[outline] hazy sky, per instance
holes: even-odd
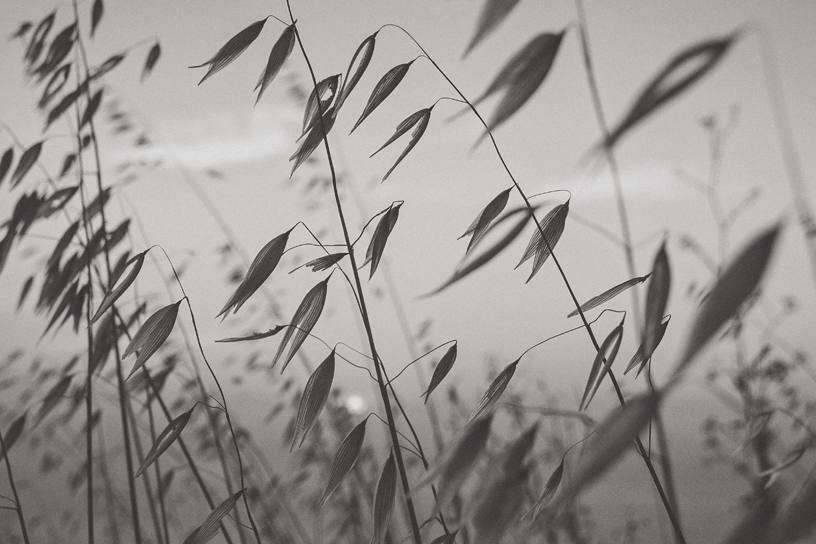
[[[198,87],[203,71],[186,68],[205,61],[236,32],[270,14],[286,19],[284,3],[151,0],[132,2],[108,0],[104,20],[89,50],[93,63],[146,38],[109,80],[105,96],[117,96],[123,109],[139,116],[155,143],[146,156],[165,159],[165,164],[120,190],[138,211],[151,242],[162,244],[177,264],[188,263],[186,286],[210,350],[224,354],[211,340],[247,330],[211,320],[229,295],[215,250],[225,239],[183,179],[183,170],[195,177],[251,254],[303,217],[315,230],[330,229],[325,242],[339,242],[335,212],[308,212],[308,201],[329,202],[305,193],[303,186],[326,162],[300,171],[290,183],[288,158],[295,148],[302,112],[286,90],[295,82],[306,85],[305,65],[297,48],[257,107],[252,90],[283,25],[270,18],[258,40],[241,58]],[[443,282],[462,257],[467,242],[456,239],[486,203],[510,184],[488,144],[470,150],[481,129],[472,116],[445,123],[460,107],[449,100],[437,105],[423,139],[383,185],[378,182],[407,143],[402,139],[369,160],[403,118],[453,92],[425,59],[415,62],[399,88],[362,126],[347,136],[377,79],[391,67],[417,57],[418,50],[394,28],[380,32],[372,62],[330,135],[338,167],[365,203],[365,214],[346,198],[353,224],[398,200],[405,201],[385,255],[414,327],[432,317],[435,342],[458,339],[460,359],[452,375],[473,399],[484,390],[488,354],[503,368],[531,344],[578,324],[564,317],[573,307],[551,261],[527,286],[529,263],[512,272],[526,239],[478,273],[433,298],[417,299]],[[708,142],[699,120],[712,114],[725,122],[736,107],[739,121],[725,148],[721,170],[723,198],[729,208],[755,187],[762,191],[755,206],[734,225],[730,250],[740,247],[751,233],[793,210],[765,82],[758,37],[754,31],[738,42],[719,67],[690,91],[651,118],[621,142],[617,151],[635,240],[647,240],[636,255],[639,274],[647,272],[663,231],[667,233],[675,280],[670,306],[673,330],[662,349],[671,354],[689,326],[692,305],[685,288],[710,280],[705,268],[677,243],[682,234],[694,236],[708,251],[716,251],[713,223],[705,200],[679,178],[678,170],[705,179],[709,168]],[[590,36],[601,94],[609,123],[619,119],[643,85],[677,51],[702,39],[726,35],[742,24],[756,24],[773,37],[793,129],[807,180],[816,178],[816,66],[815,3],[808,0],[781,2],[685,1],[587,1]],[[481,3],[470,0],[397,1],[295,1],[295,18],[319,78],[344,71],[359,42],[387,22],[407,28],[470,98],[478,96],[506,60],[537,32],[562,30],[576,19],[573,3],[523,1],[499,29],[464,60],[460,58],[472,34]],[[607,169],[580,164],[580,158],[599,139],[574,27],[570,28],[547,81],[530,102],[495,134],[511,168],[528,194],[557,188],[572,190],[571,212],[620,233]],[[570,407],[581,389],[593,354],[584,332],[573,333],[527,355],[512,386],[535,400],[537,379]],[[582,301],[628,278],[621,251],[604,238],[571,218],[556,251]],[[768,286],[771,312],[782,295],[795,294],[803,305],[800,314],[784,332],[813,351],[812,333],[803,334],[816,318],[814,290],[799,228],[790,220]],[[21,72],[21,44],[4,40],[0,46],[0,117],[25,143],[39,140],[42,120],[32,111],[37,99]],[[720,406],[699,392],[704,362],[686,387],[666,404],[679,468],[701,474],[698,430],[703,414]],[[6,348],[42,325],[41,318],[12,313],[27,266],[9,266],[0,277],[0,345]],[[331,279],[326,322],[314,330],[328,341],[362,345],[350,313],[348,290],[338,275]],[[373,297],[372,310],[382,350],[395,371],[408,358],[386,299]],[[23,19],[39,20],[52,6],[43,0],[3,0],[0,6],[0,35],[9,36]],[[284,293],[283,312],[289,317],[303,293],[320,278],[314,273],[275,276],[271,283]],[[115,166],[134,157],[132,137],[111,137],[102,143],[109,180],[122,182]],[[162,43],[162,58],[143,86],[137,83],[145,55],[155,37]],[[706,488],[701,477],[689,478],[681,493],[703,494],[716,503],[716,482]],[[58,166],[64,144],[55,136],[46,142],[44,162]],[[688,501],[689,517],[705,525],[714,506]],[[591,413],[598,416],[612,403],[611,391],[601,391]],[[343,383],[354,392],[369,394],[351,370]],[[598,336],[604,336],[619,319],[613,316],[599,321]],[[408,399],[420,394],[414,378],[407,375],[404,385]],[[627,359],[636,346],[632,329],[621,348]],[[69,21],[70,9],[59,7],[57,29]],[[0,197],[0,211],[7,217],[13,199]],[[323,346],[306,344],[316,358],[324,355]],[[631,299],[624,295],[615,307],[627,310]],[[371,292],[382,289],[382,279],[374,278]],[[207,176],[209,168],[223,173],[223,177]],[[496,102],[487,101],[482,109],[488,113]],[[309,241],[301,229],[295,241]],[[11,140],[0,132],[0,147]],[[318,256],[304,251],[302,260]]]

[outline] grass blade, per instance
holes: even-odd
[[[146,320],[133,337],[122,356],[123,359],[138,351],[137,359],[132,369],[128,375],[128,379],[138,369],[157,351],[170,335],[175,324],[179,306],[182,299],[157,311]]]
[[[373,153],[369,156],[372,157],[380,151],[392,143],[415,125],[421,121],[421,120],[430,110],[428,108],[417,111],[399,123],[393,135],[378,149]]]
[[[222,519],[232,510],[236,503],[245,491],[241,490],[222,502],[219,506],[214,509],[200,526],[196,529],[185,539],[184,544],[204,544],[213,538],[219,529]]]
[[[151,48],[148,53],[140,78],[142,83],[152,72],[160,57],[161,53],[161,47],[159,42],[157,41]]]
[[[198,85],[225,67],[237,58],[240,54],[244,52],[259,35],[266,21],[266,18],[253,23],[231,38],[225,45],[221,47],[211,59],[199,65],[191,66],[189,68],[197,68],[209,65],[209,69],[203,78],[199,81]]]
[[[486,0],[481,12],[475,33],[468,45],[463,55],[464,59],[479,42],[490,34],[509,14],[515,7],[520,0]]]
[[[377,32],[367,37],[359,46],[351,60],[346,75],[345,82],[340,91],[336,104],[336,109],[339,110],[361,78],[368,66],[373,56],[376,36]],[[353,66],[358,57],[361,59],[353,75],[351,72]]]
[[[626,406],[618,406],[596,427],[597,438],[588,444],[586,452],[559,497],[553,505],[553,509],[574,499],[578,493],[609,470],[626,449],[632,446],[635,438],[650,420],[660,400],[660,396],[646,393],[627,400]]]
[[[468,424],[457,439],[443,450],[438,459],[418,484],[418,488],[424,486],[439,477],[439,482],[437,490],[437,509],[442,510],[453,499],[475,465],[485,448],[490,432],[493,414],[488,414]]]
[[[253,333],[249,335],[240,337],[233,337],[222,339],[216,340],[216,342],[225,343],[256,340],[266,338],[275,335],[286,327],[282,325],[279,325],[265,332],[259,332]]]
[[[300,447],[322,411],[330,393],[335,369],[335,353],[333,349],[328,357],[322,362],[312,374],[306,384],[300,403],[296,421],[296,426],[290,452],[294,449],[296,443]]]
[[[0,160],[0,185],[2,183],[10,169],[13,162],[14,156],[14,151],[12,147],[9,147],[3,154]]]
[[[494,130],[519,110],[543,83],[552,66],[564,35],[563,31],[557,34],[549,33],[543,33],[534,38],[510,62],[513,66],[511,70],[513,76],[505,82],[508,88],[493,114],[489,123],[489,130]]]
[[[132,268],[126,277],[114,288],[105,296],[96,312],[89,323],[93,324],[110,308],[135,280],[143,265],[146,253],[146,251],[133,256],[127,263],[126,266],[133,264]]]
[[[270,368],[274,368],[287,345],[292,341],[281,371],[282,373],[315,325],[323,309],[326,299],[328,278],[312,288],[306,295],[297,309],[284,335]]]
[[[362,447],[365,436],[365,431],[367,419],[364,419],[346,436],[335,454],[332,465],[328,483],[319,504],[321,508],[326,501],[342,482],[353,467],[356,462]]]
[[[257,104],[266,89],[276,76],[295,46],[295,27],[293,23],[292,25],[287,26],[273,46],[268,59],[267,64],[256,85],[256,89],[260,88],[255,104]]]
[[[551,473],[546,482],[541,494],[533,506],[533,520],[534,522],[541,509],[545,507],[552,499],[557,491],[563,476],[565,459],[567,454],[576,446],[588,438],[587,436],[572,445],[565,451],[557,468]]]
[[[323,140],[324,127],[327,135],[333,127],[336,117],[336,109],[333,107],[324,112],[322,124],[318,122],[312,124],[312,127],[298,149],[288,160],[295,160],[290,176],[294,174],[295,170],[309,158]]]
[[[311,130],[315,122],[319,119],[318,114],[321,111],[325,112],[333,97],[335,97],[340,80],[340,74],[336,74],[328,77],[320,81],[315,88],[313,88],[308,100],[304,115],[301,137]],[[320,107],[318,107],[318,97],[320,97]]]
[[[34,31],[27,47],[24,59],[28,62],[29,66],[33,65],[37,60],[42,51],[44,43],[54,23],[56,14],[56,9],[40,21]]]
[[[386,242],[398,219],[401,203],[389,207],[385,214],[380,218],[367,250],[366,255],[366,259],[361,267],[371,261],[371,266],[369,280],[372,278],[378,266],[385,248]]]
[[[441,286],[427,295],[428,296],[438,293],[465,277],[491,260],[513,241],[522,231],[531,217],[531,215],[526,208],[517,208],[508,212],[492,225],[489,230],[496,227],[505,220],[514,215],[522,214],[522,218],[498,241],[486,250],[471,260],[460,264],[449,279]]]
[[[62,66],[53,72],[46,85],[42,95],[37,105],[37,109],[44,109],[50,102],[64,87],[68,81],[72,64],[69,63]]]
[[[73,377],[73,374],[67,374],[61,378],[59,382],[52,387],[45,396],[37,413],[35,426],[39,424],[57,405],[61,401],[65,399]]]
[[[485,393],[474,413],[468,420],[471,421],[490,411],[503,393],[514,374],[518,363],[520,359],[518,359],[506,367],[493,381]]]
[[[27,415],[27,411],[20,416],[10,425],[8,429],[3,435],[5,446],[5,455],[10,451],[12,447],[21,436],[24,428]]]
[[[411,139],[406,147],[393,165],[386,173],[383,177],[382,181],[385,181],[399,164],[416,145],[426,130],[430,120],[431,108],[422,110],[423,115],[417,123],[411,135]]]
[[[504,209],[509,198],[510,187],[497,195],[480,213],[474,220],[462,236],[459,237],[460,239],[472,233],[471,239],[466,250],[466,255],[473,248],[484,235],[492,222]]]
[[[531,273],[527,280],[528,283],[537,273],[546,261],[559,240],[565,228],[565,223],[569,210],[569,200],[564,204],[558,205],[545,216],[540,223],[541,229],[536,229],[520,261],[516,266],[516,269],[527,260],[535,255],[533,266]],[[545,237],[540,236],[542,230],[544,233]]]
[[[782,227],[781,223],[777,223],[757,236],[742,250],[721,275],[698,312],[682,356],[675,371],[675,375],[685,368],[723,324],[735,315],[744,301],[754,292],[764,274]]]
[[[665,66],[646,86],[636,99],[625,116],[610,132],[604,145],[609,148],[614,147],[621,137],[649,115],[694,84],[717,65],[741,33],[737,31],[723,38],[706,40],[689,47],[674,56]]]
[[[660,331],[666,329],[662,325],[671,285],[671,271],[664,241],[655,257],[650,281],[648,286],[645,307],[645,319],[643,337],[643,359],[650,358],[659,341]]]
[[[392,513],[394,505],[396,493],[396,467],[393,454],[392,452],[384,465],[378,481],[377,488],[375,494],[373,510],[374,532],[369,544],[382,544],[385,538]]]
[[[235,314],[240,308],[261,286],[276,268],[285,249],[291,229],[279,235],[265,245],[258,253],[251,264],[244,278],[239,286],[216,317],[228,314],[231,309]]]
[[[457,343],[455,341],[439,361],[436,366],[429,385],[427,389],[423,394],[425,398],[424,402],[426,405],[430,395],[438,386],[447,375],[455,362],[457,355]]]
[[[351,130],[352,132],[391,94],[407,73],[413,61],[396,66],[387,72],[378,82],[369,98],[362,114]]]
[[[152,447],[145,457],[141,465],[134,476],[134,478],[138,478],[141,474],[146,469],[165,452],[179,436],[187,424],[192,414],[194,407],[188,411],[183,413],[174,419],[161,431]]]
[[[470,541],[473,544],[494,544],[500,542],[512,523],[516,518],[525,498],[524,484],[530,472],[530,465],[519,465],[508,471],[502,471],[490,480],[477,497],[477,502],[470,516],[472,531],[468,534],[473,536]]]
[[[348,254],[345,252],[340,252],[336,253],[330,254],[308,261],[301,266],[311,268],[313,272],[323,271],[329,269],[343,259]],[[298,269],[297,268],[289,272],[291,273]]]
[[[600,294],[590,299],[580,306],[582,312],[586,312],[602,305],[632,287],[645,281],[651,274],[651,273],[644,276],[633,278],[615,286]],[[578,310],[574,310],[566,316],[569,318],[578,315]]]
[[[612,330],[603,342],[594,360],[581,403],[578,410],[586,409],[594,396],[604,378],[608,373],[617,355],[623,336],[623,319],[620,324]]]
[[[637,378],[649,360],[649,358],[644,357],[644,346],[641,344],[630,361],[624,373],[624,376],[626,374],[636,366],[640,364],[636,376]],[[657,347],[662,340],[671,317],[669,314],[663,318],[660,327],[657,332],[656,341],[654,349]]]
[[[102,0],[94,0],[94,3],[92,7],[91,34],[90,32],[91,37],[94,37],[95,32],[98,25],[103,15],[104,11],[104,6]]]
[[[16,187],[36,162],[41,152],[43,142],[40,141],[27,148],[23,153],[10,179],[10,184],[11,188]]]

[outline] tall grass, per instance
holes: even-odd
[[[395,24],[360,31],[362,38],[341,72],[314,64],[315,52],[330,45],[305,31],[290,0],[189,63],[204,71],[198,85],[212,85],[265,32],[276,37],[256,87],[256,104],[283,83],[283,67],[305,69],[302,133],[292,146],[290,177],[321,201],[316,213],[284,226],[262,246],[249,250],[189,169],[175,165],[227,241],[220,251],[231,291],[217,317],[246,331],[219,337],[243,367],[235,379],[259,380],[276,395],[266,422],[280,422],[295,466],[266,452],[260,437],[273,428],[244,426],[252,417],[223,384],[226,369],[212,353],[224,353],[199,328],[198,301],[187,296],[183,264],[147,233],[141,217],[102,160],[105,123],[140,149],[153,143],[145,122],[110,95],[109,73],[127,70],[146,83],[162,55],[158,41],[147,40],[119,49],[106,58],[91,60],[85,46],[106,19],[103,0],[87,6],[76,1],[16,30],[26,76],[40,95],[37,109],[46,122],[41,141],[25,143],[6,125],[10,145],[0,161],[0,176],[17,198],[0,244],[0,269],[29,266],[16,253],[22,242],[43,235],[36,263],[18,295],[18,309],[45,317],[43,338],[69,327],[84,346],[66,361],[39,362],[36,345],[9,354],[2,369],[19,400],[4,407],[0,439],[10,492],[3,509],[15,512],[16,526],[3,521],[12,542],[50,540],[203,544],[219,535],[226,542],[396,542],[467,543],[591,541],[580,497],[634,450],[659,504],[656,515],[676,543],[688,541],[679,488],[663,406],[713,348],[733,359],[726,374],[711,373],[706,386],[737,414],[705,423],[707,454],[711,461],[728,464],[750,483],[745,512],[724,542],[795,542],[806,538],[815,523],[810,512],[816,487],[805,475],[814,441],[810,359],[776,333],[796,306],[790,302],[770,318],[759,311],[772,305],[762,287],[786,221],[756,226],[736,236],[734,226],[754,204],[756,192],[732,203],[720,192],[723,149],[738,123],[709,117],[703,123],[710,150],[710,172],[703,180],[685,172],[680,178],[703,196],[715,228],[716,254],[694,238],[665,234],[646,270],[638,270],[635,238],[617,149],[626,138],[725,64],[731,51],[765,33],[750,25],[698,43],[684,44],[649,78],[617,124],[610,123],[603,107],[583,1],[575,0],[575,23],[534,35],[498,69],[481,96],[470,98],[411,30]],[[335,150],[352,140],[334,128],[339,119],[382,136],[374,154],[398,153],[380,179],[392,184],[408,162],[435,151],[423,148],[425,134],[449,130],[442,109],[453,105],[482,126],[473,152],[496,158],[503,176],[491,199],[474,208],[461,261],[426,297],[438,297],[500,263],[523,232],[530,237],[517,268],[532,260],[525,296],[545,302],[533,279],[551,266],[581,322],[529,345],[508,345],[518,357],[499,366],[480,400],[462,399],[456,383],[464,374],[456,338],[437,344],[413,332],[402,295],[388,268],[388,257],[405,251],[392,234],[415,208],[399,199],[374,214],[364,211],[376,200],[355,188]],[[560,65],[564,41],[577,39],[599,135],[584,160],[609,168],[621,235],[582,216],[569,191],[547,191],[558,203],[548,206],[518,177],[495,129],[507,130]],[[593,357],[581,364],[583,397],[573,405],[516,393],[518,368],[529,368],[532,350],[566,334],[577,349],[591,346]],[[596,288],[579,296],[566,254],[597,250],[558,243],[572,221],[583,222],[618,244],[627,275],[611,281],[606,266],[592,272]],[[767,56],[764,65],[807,251],[813,256],[812,217],[768,42],[758,40]],[[64,504],[59,520],[36,495],[39,485],[17,486],[22,443],[42,457],[40,473],[50,481],[67,477],[69,495],[84,490],[83,504]],[[406,82],[415,77],[441,78],[448,88],[426,106],[383,128],[381,104],[397,102]],[[696,304],[690,315],[670,315],[670,295],[677,292],[676,247],[691,253],[709,270],[711,282],[691,289]],[[395,361],[371,307],[380,294],[374,276],[382,282],[411,357],[409,362]],[[518,2],[486,0],[465,54],[486,46]],[[351,375],[368,377],[379,404],[365,415],[349,408],[337,383]],[[416,56],[380,74],[373,73],[371,59],[406,39]],[[597,418],[587,410],[600,390],[612,390],[619,405]],[[409,366],[420,383],[424,412],[406,398]],[[680,321],[690,326],[674,354],[660,349],[664,337],[677,339]],[[164,293],[141,288],[150,268],[160,276]],[[149,176],[153,165],[143,162],[130,167],[130,182]],[[360,324],[361,340],[346,338],[338,320]],[[618,324],[603,335],[597,321],[609,312]],[[305,382],[291,377],[294,359],[311,375]],[[131,209],[118,226],[111,223],[116,204]],[[269,287],[272,282],[296,286],[287,297]],[[53,165],[41,158],[43,149],[65,156]],[[264,297],[268,313],[253,316],[251,307]],[[364,219],[357,225],[347,197],[353,197]],[[492,115],[483,115],[483,100],[496,100]],[[277,345],[246,354],[241,345]],[[625,354],[627,334],[640,347]]]

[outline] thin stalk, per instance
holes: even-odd
[[[190,453],[182,436],[178,436],[177,441],[196,481],[210,509],[214,510],[216,506],[202,477]],[[141,370],[144,374],[146,379],[168,423],[172,422],[174,419],[165,402],[158,387],[152,378],[146,366],[143,366]],[[121,326],[129,337],[129,333],[125,327],[125,323],[114,303],[112,310],[119,321]],[[220,527],[227,544],[234,544],[228,533],[223,523],[221,523]]]
[[[407,313],[396,285],[390,272],[387,261],[383,257],[380,266],[388,295],[391,300],[391,305],[396,315],[401,332],[411,359],[415,360],[420,356],[416,345],[416,341],[413,335]],[[431,425],[432,435],[437,452],[442,450],[444,446],[441,427],[438,414],[436,410],[435,399],[429,397],[425,405]],[[421,365],[415,365],[415,373],[421,390],[427,389],[428,381]],[[358,192],[353,185],[349,184],[350,191],[361,213],[366,216],[365,206]]]
[[[781,78],[772,40],[766,28],[760,27],[758,32],[760,39],[760,47],[762,58],[762,64],[776,131],[782,153],[788,179],[793,197],[793,203],[797,213],[800,224],[804,232],[813,279],[816,283],[816,221],[810,201],[801,163],[794,139],[790,121],[785,102]]]
[[[179,436],[177,441],[196,481],[210,509],[214,510],[216,506],[202,477],[189,451],[183,438]],[[146,367],[142,367],[142,370],[145,374],[146,379],[152,390],[169,424],[174,419],[162,397],[160,391],[150,375]],[[223,523],[221,523],[220,528],[227,544],[234,544]]]
[[[216,414],[207,410],[207,417],[220,466],[228,496],[232,496],[235,492],[224,449],[219,432]],[[209,394],[203,380],[201,371],[196,357],[194,348],[190,341],[190,336],[182,322],[178,323],[185,348],[190,358],[196,383],[198,387],[202,402],[206,402]],[[138,214],[134,208],[133,217],[147,246],[152,246]],[[160,260],[152,253],[148,253],[156,269],[161,269]],[[162,277],[164,286],[170,299],[174,296],[170,284]],[[246,544],[246,537],[243,532],[239,530],[238,535],[241,544]],[[235,510],[236,523],[240,526],[241,522],[239,511]]]
[[[129,424],[126,412],[126,403],[121,356],[117,342],[113,342],[116,360],[116,373],[119,392],[119,404],[125,453],[127,475],[135,544],[141,544],[141,533],[139,524],[138,503],[133,476],[133,462],[130,444]],[[102,171],[98,142],[93,119],[89,119],[89,124],[95,160],[97,189],[99,195],[103,194]],[[77,44],[86,78],[90,76],[90,69],[86,52],[79,28],[79,17],[77,0],[73,0],[72,4],[77,28]],[[105,205],[100,207],[101,227],[105,233],[104,248],[104,254],[108,283],[113,280],[107,236],[107,223],[105,213]],[[87,102],[92,101],[90,85],[84,85]],[[78,157],[83,155],[79,152]]]
[[[242,490],[246,489],[244,477],[243,464],[238,442],[227,406],[226,398],[222,387],[215,373],[206,356],[200,337],[194,313],[188,296],[187,296],[180,278],[167,253],[159,246],[164,253],[172,269],[177,283],[182,293],[189,310],[194,334],[201,357],[214,381],[221,397],[221,404],[230,433],[236,454],[238,464],[241,488]],[[257,544],[261,544],[260,537],[257,527],[248,504],[247,493],[243,493],[242,496],[244,504]]]
[[[237,459],[239,471],[241,489],[246,489],[244,477],[243,464],[239,446],[227,407],[226,398],[220,382],[205,355],[198,330],[193,310],[189,299],[184,290],[174,268],[174,273],[184,296],[189,310],[195,337],[203,360],[214,380],[218,389],[226,421],[229,428]],[[260,536],[249,506],[246,491],[242,496],[244,504],[257,544],[261,544]]]
[[[392,380],[388,378],[383,364],[383,373],[387,384],[391,391],[392,396],[405,420],[414,439],[414,443],[412,445],[416,446],[418,456],[423,464],[424,468],[427,472],[429,465],[419,438],[411,421],[402,405],[394,388]],[[446,535],[450,534],[449,530],[441,510],[438,515],[438,519]],[[438,495],[435,485],[431,484],[431,489],[434,500],[438,502]]]
[[[154,470],[157,486],[157,495],[159,504],[161,519],[162,530],[165,544],[170,544],[169,529],[165,501],[160,468],[160,459],[157,458],[154,462]],[[151,439],[152,443],[156,442],[157,435],[156,433],[154,412],[150,395],[150,386],[145,382],[145,393]]]
[[[4,440],[1,431],[0,433],[0,449],[2,449],[10,485],[15,503],[15,510],[17,514],[23,538],[25,544],[30,544],[30,543],[21,504],[14,480],[12,470]]]
[[[609,138],[609,131],[592,62],[591,51],[589,43],[587,20],[582,0],[575,0],[579,23],[578,27],[584,64],[597,122],[605,143]],[[630,277],[637,277],[637,272],[633,252],[633,247],[630,226],[619,168],[612,148],[605,145],[603,147],[610,169],[623,241],[624,252]],[[673,476],[673,470],[665,427],[659,408],[655,408],[653,419],[661,454],[659,458],[668,497],[675,516],[680,524],[679,504]],[[635,327],[642,344],[643,340],[642,320],[640,311],[641,305],[638,285],[630,290],[632,298]],[[651,363],[646,374],[650,389],[654,392],[654,386],[651,379]],[[683,540],[676,528],[678,541]]]
[[[93,347],[94,343],[93,330],[90,321],[92,314],[92,289],[89,288],[86,300],[86,317],[87,359],[87,367],[85,387],[86,429],[86,505],[88,544],[94,544],[93,463],[93,443],[91,423],[93,416],[92,378],[94,354]],[[88,240],[90,240],[90,232],[87,217],[84,190],[83,176],[80,174],[80,199],[82,208],[83,226]],[[92,272],[91,259],[87,261],[88,284],[92,286]],[[83,167],[81,163],[81,147],[78,147],[77,155],[80,159],[80,172],[82,172]],[[79,140],[79,132],[76,139]]]
[[[317,100],[318,114],[323,137],[323,142],[331,175],[332,183],[336,206],[356,286],[357,293],[360,303],[361,317],[365,328],[371,354],[373,359],[379,388],[387,418],[394,454],[404,493],[415,543],[422,544],[422,539],[400,446],[395,423],[389,400],[388,390],[383,377],[381,366],[378,362],[377,351],[368,314],[362,285],[354,254],[354,250],[348,230],[345,217],[340,198],[336,173],[323,117],[324,113],[319,100]],[[295,25],[295,34],[300,48],[309,70],[313,85],[316,89],[318,84],[315,74],[301,38],[299,31]],[[291,7],[290,0],[287,0],[287,8],[292,26],[295,22]]]
[[[279,502],[290,519],[300,540],[305,544],[309,543],[308,533],[297,515],[291,508],[288,502],[282,499],[280,494],[274,488],[269,490],[269,494]],[[262,468],[270,484],[274,481],[275,471],[268,459],[255,441],[250,439],[248,445]],[[268,483],[266,487],[272,487]]]
[[[157,542],[160,544],[170,544],[162,539],[163,535],[161,525],[155,503],[151,484],[147,473],[142,474],[142,480],[152,521]],[[142,447],[141,440],[138,432],[137,423],[133,410],[132,404],[128,398],[127,407],[129,416],[133,430],[134,446],[140,466],[144,461],[144,451]]]
[[[107,462],[108,457],[104,439],[103,425],[97,425],[98,438],[97,441],[99,445],[100,456],[99,457],[99,467],[105,490],[107,497],[105,504],[109,521],[108,526],[111,544],[121,544],[120,535],[118,525],[115,521],[115,507],[116,495],[113,488],[112,482],[112,478],[108,469]]]
[[[386,26],[392,26],[401,30],[415,43],[436,69],[468,106],[483,126],[504,169],[522,199],[537,227],[544,243],[550,253],[568,292],[596,351],[600,351],[600,346],[582,310],[579,302],[563,269],[547,239],[539,222],[535,218],[534,209],[510,170],[489,127],[474,105],[466,97],[412,35],[400,26],[391,24]],[[639,437],[635,437],[637,449],[648,469],[677,535],[681,543],[685,543],[679,523],[668,500],[662,485]],[[610,368],[609,373],[610,380],[621,405],[625,405],[625,400],[615,377]]]

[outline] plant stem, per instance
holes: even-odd
[[[119,392],[119,404],[125,453],[126,466],[135,544],[141,544],[141,534],[139,522],[138,504],[135,486],[133,479],[133,463],[128,422],[121,356],[118,343],[113,341],[116,363],[116,373]],[[93,146],[96,171],[97,190],[100,198],[104,191],[102,180],[102,169],[97,138],[93,118],[88,121]],[[101,228],[105,234],[103,242],[104,254],[108,283],[113,282],[107,234],[107,225],[104,205],[100,205]],[[76,40],[86,78],[90,79],[90,69],[84,44],[78,29]],[[79,30],[79,18],[77,0],[73,0],[72,4],[75,18],[75,23]],[[83,85],[88,104],[92,99],[90,85]],[[77,156],[82,157],[81,152]]]
[[[180,435],[177,441],[196,481],[210,509],[214,510],[216,506],[202,477],[183,439]],[[152,390],[168,422],[172,422],[173,418],[166,404],[162,398],[158,387],[150,375],[146,367],[142,366],[142,370],[145,374],[146,379]],[[221,523],[220,528],[227,544],[234,544],[223,523]]]
[[[238,464],[241,489],[245,490],[246,488],[244,477],[243,464],[239,446],[227,407],[225,395],[221,385],[210,364],[203,349],[194,314],[189,298],[186,294],[174,267],[173,269],[174,274],[182,291],[189,310],[195,338],[203,360],[215,382],[218,389],[227,424],[232,438]],[[244,504],[257,544],[261,544],[260,536],[248,503],[247,493],[245,491],[242,495]]]
[[[332,180],[332,184],[336,206],[354,278],[360,305],[360,311],[376,373],[379,388],[387,418],[391,439],[411,524],[415,544],[422,544],[420,530],[400,446],[387,388],[379,361],[359,273],[339,194],[337,178],[323,118],[324,112],[319,99],[317,104],[323,143],[326,152]],[[314,88],[318,85],[317,80],[297,27],[295,27],[295,34],[300,48],[308,67]],[[292,26],[295,22],[291,7],[290,0],[287,0],[287,6]]]
[[[593,67],[583,0],[575,0],[579,23],[578,27],[583,59],[597,122],[605,143],[609,138],[609,132],[604,113],[599,90]],[[637,276],[630,226],[623,190],[620,173],[614,151],[610,146],[603,146],[611,174],[623,240],[623,245],[629,276],[633,277]],[[659,408],[655,408],[653,417],[659,446],[661,452],[660,459],[667,494],[679,525],[679,505],[673,475],[672,465],[665,427]],[[640,309],[641,305],[638,286],[634,286],[631,292],[635,325],[642,345],[644,339]],[[655,391],[651,378],[651,363],[646,374],[650,390]]]
[[[12,470],[4,440],[1,431],[0,434],[0,449],[2,449],[10,485],[15,503],[15,508],[18,518],[23,538],[25,544],[30,544],[21,504],[14,480]]]
[[[810,201],[801,163],[793,137],[793,133],[786,107],[782,84],[772,40],[768,31],[764,28],[760,28],[758,33],[760,37],[760,48],[762,56],[762,64],[772,110],[774,123],[783,157],[785,167],[793,198],[793,203],[797,213],[799,221],[804,233],[813,278],[816,283],[816,221]]]
[[[163,487],[160,466],[160,459],[157,458],[153,463],[157,487],[156,495],[158,499],[161,517],[161,521],[164,543],[169,544],[170,540],[165,501],[165,491]],[[154,444],[157,436],[156,433],[154,412],[150,395],[150,385],[145,380],[145,391],[146,405],[148,413],[151,440]]]
[[[182,436],[178,436],[177,441],[196,481],[210,509],[214,510],[216,506],[202,477],[190,453]],[[168,423],[172,422],[174,418],[161,395],[161,392],[155,382],[152,378],[146,366],[142,366],[141,370],[144,374],[147,383],[150,387]],[[115,318],[118,319],[122,328],[129,337],[125,322],[122,318],[115,304],[111,308],[114,313]],[[227,544],[234,544],[222,521],[220,525],[221,531]]]
[[[552,248],[549,243],[541,225],[535,217],[534,210],[527,197],[510,170],[489,127],[474,105],[465,96],[412,35],[400,26],[391,24],[385,26],[392,26],[401,30],[414,42],[437,70],[446,80],[467,105],[485,128],[487,134],[502,165],[525,204],[539,231],[542,240],[549,251],[566,287],[576,309],[596,351],[600,352],[600,346],[584,314],[565,273]],[[635,437],[636,447],[649,471],[680,542],[685,543],[679,523],[666,496],[661,483],[656,473],[639,437]],[[611,369],[608,373],[618,398],[621,405],[625,405],[625,400],[618,384]]]
[[[154,496],[149,480],[148,474],[146,472],[142,474],[142,479],[148,506],[156,537],[157,544],[169,544],[169,542],[163,542],[161,525],[155,503]],[[145,457],[137,427],[137,422],[133,410],[132,404],[129,397],[127,403],[128,415],[130,419],[133,431],[134,446],[140,466],[144,461]]]

